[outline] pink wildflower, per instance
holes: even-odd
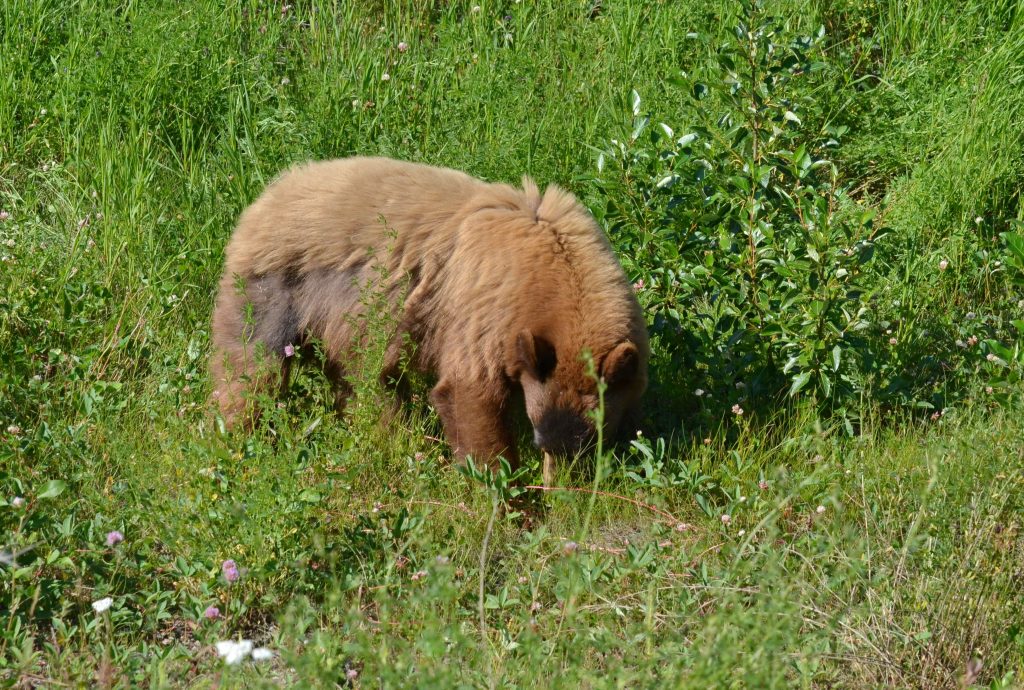
[[[235,560],[229,559],[222,562],[222,573],[226,581],[230,583],[237,581],[240,577],[240,573]]]
[[[106,538],[106,544],[108,547],[112,547],[124,540],[124,536],[119,530],[114,530],[107,533]]]

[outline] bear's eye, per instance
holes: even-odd
[[[539,338],[535,341],[536,353],[536,369],[539,380],[543,382],[552,375],[557,365],[557,359],[554,347],[545,340]]]

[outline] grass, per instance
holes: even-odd
[[[523,173],[568,186],[597,210],[608,202],[593,182],[596,154],[630,122],[629,92],[637,88],[654,117],[683,124],[694,120],[692,101],[672,88],[671,77],[705,59],[690,30],[724,37],[738,11],[732,2],[479,2],[355,2],[279,4],[50,2],[14,0],[0,7],[0,210],[0,417],[0,608],[0,681],[18,687],[76,685],[113,687],[398,686],[1019,687],[1024,670],[1021,515],[1024,419],[1019,402],[986,399],[983,377],[936,421],[864,399],[856,436],[802,406],[719,419],[714,427],[660,427],[607,457],[596,495],[588,479],[565,472],[562,491],[529,492],[533,515],[491,512],[501,488],[453,470],[429,408],[416,405],[395,428],[381,429],[374,390],[366,385],[342,421],[332,416],[325,381],[306,371],[285,401],[266,401],[266,425],[250,436],[220,434],[204,414],[209,315],[223,248],[237,215],[281,168],[305,159],[376,153],[460,168],[485,178],[516,182]],[[877,288],[893,322],[923,341],[939,319],[972,311],[988,324],[1019,298],[991,279],[998,233],[1021,216],[1022,12],[1011,2],[786,1],[776,10],[800,28],[828,27],[831,66],[814,94],[830,122],[851,127],[837,158],[844,177],[893,227]],[[213,643],[244,637],[275,651],[272,661],[225,666]],[[243,569],[238,582],[224,581],[225,558]],[[950,257],[954,268],[936,278],[937,257]],[[99,615],[89,605],[109,595],[112,609]],[[524,448],[534,485],[540,460]],[[107,547],[112,529],[126,540]]]

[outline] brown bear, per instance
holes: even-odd
[[[394,327],[381,376],[387,381],[396,378],[406,343],[414,345],[409,364],[438,381],[429,395],[455,453],[492,464],[498,455],[517,463],[510,413],[521,391],[537,447],[562,456],[583,450],[596,435],[591,413],[599,403],[596,382],[588,375],[582,353],[589,352],[600,376],[607,382],[605,429],[612,434],[646,389],[649,347],[645,321],[633,290],[596,221],[572,195],[553,185],[540,194],[536,185],[524,176],[522,189],[480,181],[458,171],[382,158],[355,157],[298,166],[280,176],[244,211],[229,244],[212,323],[214,398],[227,425],[254,417],[245,400],[254,390],[287,380],[291,351],[319,341],[341,399],[347,394],[346,362],[365,336],[367,289],[376,279],[386,304],[394,311]]]

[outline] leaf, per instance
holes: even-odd
[[[42,490],[38,495],[37,499],[47,499],[56,497],[65,491],[67,487],[66,482],[59,480],[49,480],[44,486]]]
[[[304,489],[299,495],[299,500],[306,503],[313,504],[319,503],[322,497],[321,497],[320,493],[312,489]]]
[[[833,371],[838,371],[840,365],[841,355],[841,349],[839,345],[836,345],[832,351],[833,367]]]
[[[787,110],[784,114],[784,119],[795,123],[799,125],[802,124],[800,118],[791,111]]]
[[[694,142],[698,138],[698,134],[694,133],[689,133],[680,138],[677,142],[678,146],[684,147]]]
[[[811,372],[805,371],[797,375],[793,380],[789,393],[790,397],[794,396],[810,381]]]
[[[639,116],[640,112],[641,104],[641,98],[639,94],[636,90],[631,90],[631,104],[632,112],[634,116]]]

